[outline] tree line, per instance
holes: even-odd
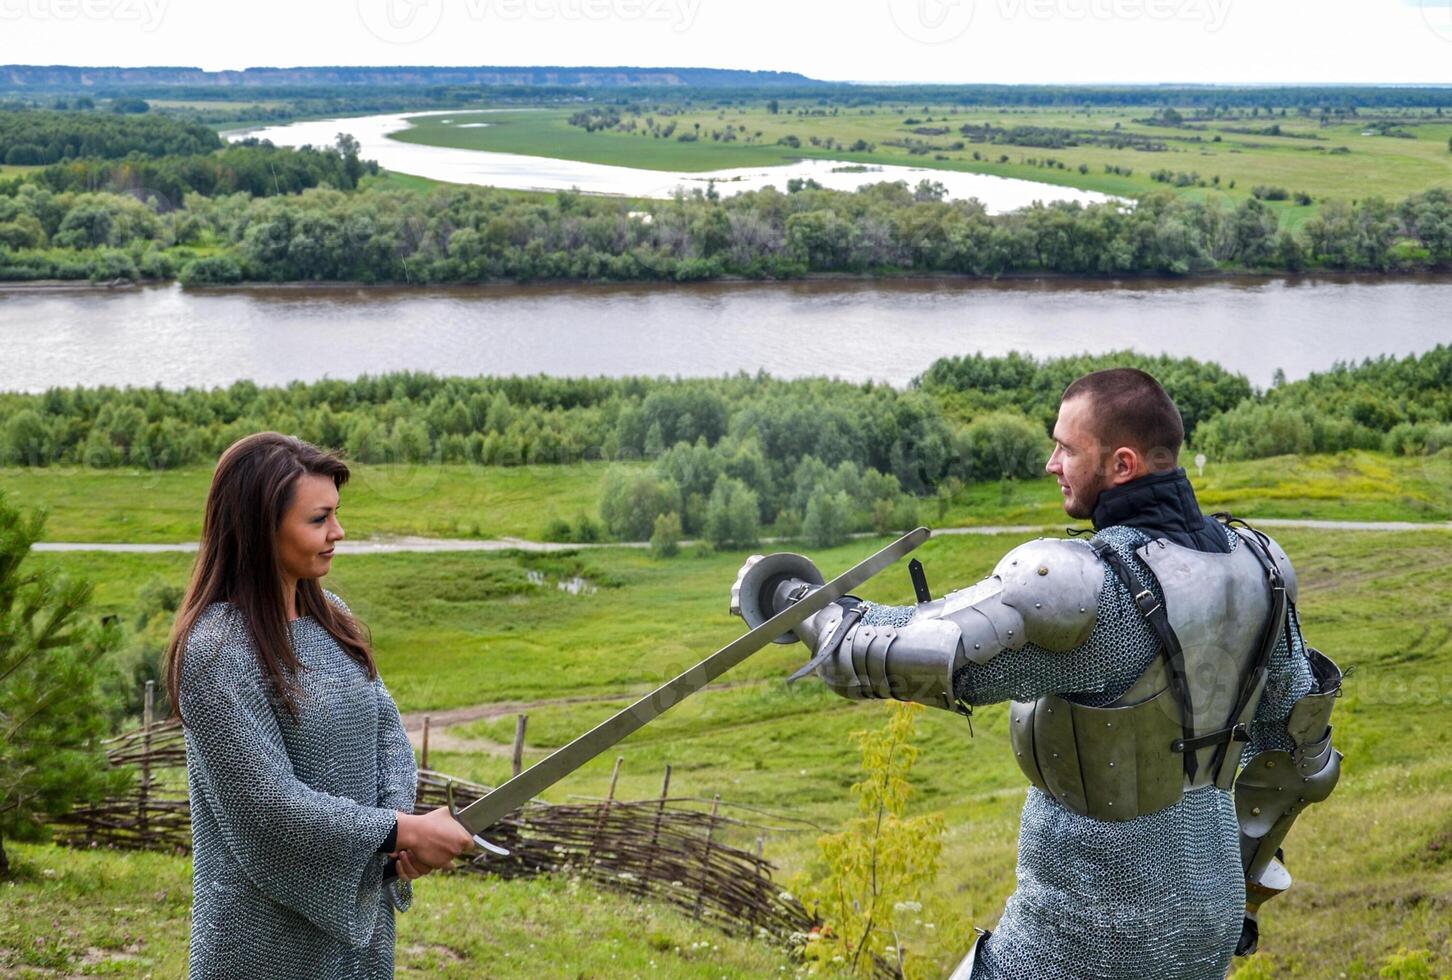
[[[148,157],[134,153],[122,159],[77,159],[49,166],[30,179],[55,193],[102,191],[133,196],[145,201],[155,197],[154,211],[170,211],[180,206],[189,192],[209,197],[242,193],[255,197],[289,194],[324,185],[344,190],[354,190],[362,176],[379,172],[375,161],[360,161],[357,141],[342,133],[333,147],[280,148],[254,138],[239,140],[213,152],[180,156]]]
[[[209,462],[236,439],[264,428],[289,432],[365,463],[465,463],[502,467],[596,460],[650,462],[611,471],[597,513],[557,521],[550,534],[561,540],[675,538],[696,534],[723,546],[745,545],[764,533],[805,536],[820,544],[857,530],[882,530],[911,524],[926,501],[947,499],[963,483],[1031,478],[1041,474],[1060,394],[1075,376],[1112,365],[1141,367],[1158,377],[1183,411],[1189,448],[1222,460],[1355,449],[1429,455],[1452,445],[1452,345],[1420,355],[1347,364],[1263,391],[1213,363],[1121,352],[1039,360],[1025,354],[941,358],[906,389],[822,379],[780,380],[761,374],[705,379],[458,378],[410,372],[264,388],[247,381],[216,389],[56,388],[40,394],[0,393],[0,464],[167,468]]]
[[[1426,353],[1398,358],[1388,355],[1355,363],[1343,363],[1295,382],[1276,384],[1204,423],[1196,437],[1198,445],[1218,458],[1243,459],[1288,454],[1323,453],[1355,449],[1379,450],[1404,455],[1433,455],[1452,446],[1452,345],[1440,344]]]
[[[145,156],[193,155],[221,148],[223,142],[214,131],[202,125],[177,119],[154,116],[138,116],[96,112],[27,110],[23,111],[0,111],[0,162],[9,165],[42,165],[83,158],[115,159],[138,153]]]
[[[1371,197],[1352,204],[1331,201],[1297,230],[1281,227],[1275,209],[1255,197],[1230,205],[1155,193],[1133,204],[1040,203],[1008,214],[990,214],[980,201],[948,201],[940,184],[881,183],[844,193],[793,180],[786,192],[770,187],[721,199],[712,189],[640,204],[567,192],[527,196],[488,188],[448,186],[423,192],[376,186],[349,193],[322,185],[294,194],[254,197],[243,191],[208,198],[195,193],[167,213],[124,193],[54,191],[32,177],[0,182],[0,279],[178,277],[185,283],[320,281],[436,283],[551,280],[686,281],[725,277],[788,278],[820,273],[891,274],[927,272],[985,276],[1049,273],[1084,275],[1181,275],[1217,271],[1418,271],[1452,266],[1452,194],[1435,188],[1394,203]],[[340,162],[298,157],[298,178],[352,165],[345,154]],[[250,179],[267,183],[259,147]]]

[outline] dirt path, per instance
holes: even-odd
[[[401,714],[404,728],[415,747],[421,749],[425,716],[429,719],[429,741],[431,751],[466,752],[480,752],[507,758],[512,754],[512,744],[478,736],[466,737],[450,733],[450,728],[476,721],[525,714],[533,710],[571,705],[627,700],[641,697],[646,693],[643,689],[619,692],[565,697],[527,701],[495,702],[429,712],[409,712]],[[719,691],[771,683],[771,679],[751,679],[710,684],[701,690]],[[529,750],[527,734],[525,750]]]

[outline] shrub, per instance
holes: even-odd
[[[961,478],[971,481],[1033,478],[1040,474],[1048,454],[1048,439],[1039,425],[1020,415],[1007,412],[996,412],[976,418],[957,435],[955,446]]]
[[[619,540],[641,541],[651,537],[656,526],[658,518],[668,513],[679,514],[681,506],[680,493],[675,484],[651,471],[632,471],[613,467],[607,474],[602,491],[600,515],[607,531]]]
[[[809,545],[819,548],[834,547],[847,539],[851,502],[844,491],[829,492],[824,490],[819,490],[810,496],[802,523],[802,533]]]
[[[670,558],[678,553],[682,530],[680,517],[676,512],[659,514],[654,521],[654,526],[650,539],[651,554],[658,558]]]
[[[712,546],[718,549],[752,547],[759,539],[759,511],[757,494],[738,479],[722,474],[715,483],[706,507],[705,522],[705,536]]]
[[[180,272],[179,279],[184,286],[201,285],[227,284],[240,282],[243,278],[240,266],[232,257],[224,255],[212,255],[195,259],[187,263]]]

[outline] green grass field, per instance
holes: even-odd
[[[1284,529],[1275,535],[1294,555],[1301,581],[1301,611],[1308,640],[1355,670],[1337,714],[1337,742],[1348,757],[1340,793],[1302,819],[1286,850],[1298,887],[1266,910],[1262,965],[1285,977],[1370,977],[1399,948],[1431,951],[1440,971],[1452,966],[1452,865],[1448,862],[1452,761],[1440,747],[1452,723],[1452,700],[1445,679],[1452,657],[1451,587],[1444,574],[1449,533],[1335,533]],[[739,626],[726,615],[726,589],[743,555],[689,555],[658,561],[633,550],[604,550],[545,560],[516,555],[404,555],[343,558],[328,581],[372,628],[382,673],[405,712],[594,694],[603,701],[531,708],[529,758],[534,758],[734,635]],[[785,689],[780,681],[803,656],[799,649],[782,646],[761,653],[729,676],[737,686],[700,695],[623,744],[622,796],[646,797],[658,790],[662,764],[672,764],[674,793],[754,805],[829,829],[849,815],[856,757],[847,733],[884,722],[883,705],[847,703],[811,684]],[[918,727],[923,753],[915,770],[915,811],[942,810],[950,827],[941,873],[927,898],[951,900],[965,922],[991,925],[1011,888],[1016,824],[1025,784],[1009,758],[1003,706],[977,710],[972,739],[963,719],[929,710]],[[50,926],[61,915],[77,948],[123,944],[119,925],[104,942],[78,924],[87,907],[136,905],[121,897],[137,868],[184,891],[184,861],[157,857],[98,857],[25,847],[20,853],[27,872],[6,900],[17,912],[0,936],[12,963],[27,963],[65,931]],[[428,884],[398,947],[444,945],[478,971],[502,950],[523,951],[523,933],[498,930],[460,942],[439,924],[513,907],[565,883],[493,884],[442,881]],[[98,580],[103,608],[123,608],[152,577],[180,583],[187,556],[45,556],[41,560]],[[512,729],[510,719],[456,725],[437,745],[433,767],[489,782],[507,776],[508,760],[494,751]],[[598,961],[605,935],[639,936],[629,906],[604,898],[579,920],[532,921],[578,957],[583,976],[612,976]],[[1020,537],[940,537],[922,547],[921,557],[937,592],[978,579]],[[114,965],[120,977],[179,962],[187,905],[175,898],[148,913],[146,959]],[[815,829],[772,834],[767,852],[784,867],[784,885],[812,859]],[[601,585],[593,595],[574,595],[526,584],[530,568],[554,576],[583,572]],[[603,792],[611,762],[604,757],[555,789],[549,799]],[[906,601],[911,592],[903,569],[892,569],[863,590],[874,601]],[[723,951],[721,966],[751,977],[773,972],[774,953],[741,950],[741,961]],[[814,555],[826,573],[838,571],[878,542],[859,542]],[[661,976],[697,976],[695,964],[658,955]],[[58,883],[37,875],[57,862],[75,867]],[[627,941],[633,955],[649,955],[642,941]]]
[[[354,464],[352,481],[343,491],[340,515],[347,533],[355,539],[394,535],[470,538],[520,537],[539,540],[551,518],[573,519],[581,512],[596,514],[603,480],[610,464],[594,462],[559,466],[385,465]],[[1395,457],[1372,453],[1348,453],[1334,456],[1286,457],[1208,465],[1201,476],[1190,470],[1205,508],[1261,517],[1375,521],[1442,521],[1452,519],[1452,454],[1429,457]],[[48,540],[157,543],[196,540],[211,469],[199,466],[175,470],[99,470],[70,466],[40,468],[0,467],[0,490],[28,506],[49,508]],[[1004,524],[1058,524],[1064,522],[1056,484],[1048,478],[970,485],[939,516],[937,500],[924,500],[919,519],[938,527]]]
[[[1255,185],[1277,186],[1323,198],[1356,199],[1373,193],[1394,199],[1435,186],[1452,187],[1452,119],[1406,115],[1411,138],[1366,134],[1368,124],[1359,120],[1322,126],[1317,118],[1268,116],[1206,123],[1203,130],[1144,125],[1133,120],[1151,115],[1148,109],[1093,108],[1079,110],[912,106],[842,109],[836,114],[798,114],[790,104],[775,116],[759,105],[721,110],[697,109],[668,117],[680,133],[702,133],[695,143],[602,129],[593,133],[567,123],[572,110],[546,109],[418,117],[416,126],[393,136],[405,142],[525,154],[651,169],[697,171],[788,162],[800,158],[845,159],[858,163],[897,164],[1010,176],[1128,196],[1169,187],[1149,176],[1159,168],[1220,178],[1219,186],[1181,188],[1178,192],[1199,197],[1245,198]],[[963,124],[1070,128],[1077,133],[1143,135],[1167,143],[1161,153],[1091,144],[1052,149],[1007,144],[967,142],[962,150],[947,149]],[[1313,209],[1277,201],[1289,224],[1299,224]],[[935,147],[922,156],[885,142],[915,138]],[[740,133],[733,141],[713,141],[710,134],[731,125]],[[849,153],[842,149],[860,139],[878,145],[875,151]],[[1232,129],[1260,129],[1279,124],[1282,135],[1239,134]],[[912,132],[924,126],[949,129],[945,135],[921,137]],[[799,138],[799,150],[776,144],[788,134]],[[1129,177],[1105,172],[1106,165],[1130,169]],[[1043,167],[1045,157],[1062,162],[1066,169]]]
[[[497,978],[661,976],[706,979],[774,976],[790,963],[781,950],[728,937],[660,905],[637,902],[559,878],[506,882],[461,877],[424,879],[415,884],[415,908],[397,916],[396,970],[399,977]],[[0,886],[0,975],[7,977],[91,976],[178,978],[185,977],[191,881],[189,859],[141,853],[66,850],[54,846],[11,845],[16,876]]]
[[[352,478],[344,490],[339,514],[346,532],[355,537],[394,535],[481,538],[512,536],[539,539],[552,516],[573,519],[580,510],[596,512],[606,463],[584,463],[567,466],[480,467],[470,466],[352,465]],[[0,489],[9,492],[13,501],[49,509],[48,535],[52,540],[166,542],[196,540],[201,528],[201,509],[211,477],[211,466],[157,471],[131,469],[106,472],[76,467],[33,469],[0,466]]]
[[[1347,756],[1341,789],[1299,823],[1286,848],[1297,887],[1265,909],[1258,976],[1371,978],[1400,949],[1425,950],[1441,973],[1452,970],[1452,767],[1444,742],[1452,727],[1452,582],[1444,575],[1452,533],[1276,530],[1297,565],[1306,638],[1354,671],[1336,714],[1337,743]],[[639,550],[609,548],[543,557],[511,553],[341,555],[327,581],[371,628],[382,674],[405,713],[545,700],[529,709],[527,759],[539,756],[737,634],[740,625],[726,614],[727,589],[744,554],[687,552],[661,561]],[[885,705],[842,702],[812,681],[787,689],[781,679],[803,659],[800,647],[774,645],[727,675],[733,686],[694,697],[623,744],[622,797],[655,795],[664,764],[673,765],[672,793],[764,808],[776,815],[766,854],[780,864],[784,888],[811,862],[817,828],[834,828],[850,815],[857,761],[848,734],[884,722]],[[452,879],[424,881],[414,910],[400,918],[399,956],[402,975],[563,975],[762,976],[793,968],[779,951],[732,942],[665,912],[555,881],[500,883]],[[32,967],[125,976],[175,976],[185,950],[187,861],[153,855],[78,854],[44,846],[19,846],[20,879],[2,888],[7,915],[0,922],[0,973]],[[1017,820],[1025,786],[1008,753],[1002,705],[978,710],[972,738],[963,719],[938,711],[921,715],[913,812],[943,811],[949,828],[940,874],[923,899],[950,902],[960,916],[944,928],[992,924],[1012,887]],[[1331,487],[1342,486],[1364,511],[1384,516],[1443,513],[1432,472],[1407,461],[1362,455],[1341,460],[1278,461],[1260,471],[1205,475],[1206,505],[1219,493],[1269,506],[1336,508]],[[35,560],[95,580],[101,610],[128,612],[148,581],[183,582],[189,555],[44,554]],[[429,760],[435,768],[492,783],[506,776],[513,715],[509,712],[443,729]],[[919,550],[935,593],[970,584],[1025,535],[938,537]],[[78,499],[53,503],[52,520],[84,528],[73,512],[89,499],[124,498],[121,474],[100,474]],[[375,521],[399,528],[449,501],[414,498],[373,502]],[[546,794],[553,800],[603,793],[612,763],[606,756]],[[912,595],[906,572],[895,567],[862,590],[869,599],[905,603]],[[866,540],[812,555],[832,574],[881,542]],[[1320,501],[1299,505],[1288,489],[1304,478],[1323,481]],[[594,582],[596,592],[569,596],[552,581],[578,574]],[[174,496],[204,485],[203,476],[180,474]],[[704,939],[721,948],[706,958],[690,945]],[[1000,491],[981,486],[965,493],[965,501]],[[19,492],[12,469],[0,484]],[[1045,510],[1039,498],[1011,505]],[[353,534],[371,531],[355,516]]]

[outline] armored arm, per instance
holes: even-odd
[[[1289,888],[1292,879],[1279,857],[1280,847],[1296,819],[1308,805],[1327,799],[1339,779],[1341,755],[1331,744],[1330,714],[1341,687],[1343,672],[1323,653],[1304,644],[1295,610],[1296,580],[1289,562],[1280,546],[1271,540],[1270,549],[1286,580],[1289,605],[1285,635],[1275,649],[1265,692],[1252,723],[1246,763],[1237,778],[1234,791],[1247,889],[1247,915],[1238,954],[1254,953],[1258,940],[1257,912],[1262,903]]]
[[[1029,643],[1050,651],[1065,651],[1084,643],[1094,626],[1105,569],[1088,545],[1074,540],[1041,539],[1019,546],[1002,559],[989,577],[970,587],[910,608],[890,622],[863,621],[870,605],[848,596],[814,615],[776,642],[801,641],[814,652],[810,664],[833,691],[850,699],[891,698],[959,711],[960,705],[954,691],[954,674],[967,664],[984,664],[1005,651],[1018,651]],[[800,555],[755,556],[742,568],[732,592],[732,610],[753,627],[809,593],[824,580],[812,564]]]

